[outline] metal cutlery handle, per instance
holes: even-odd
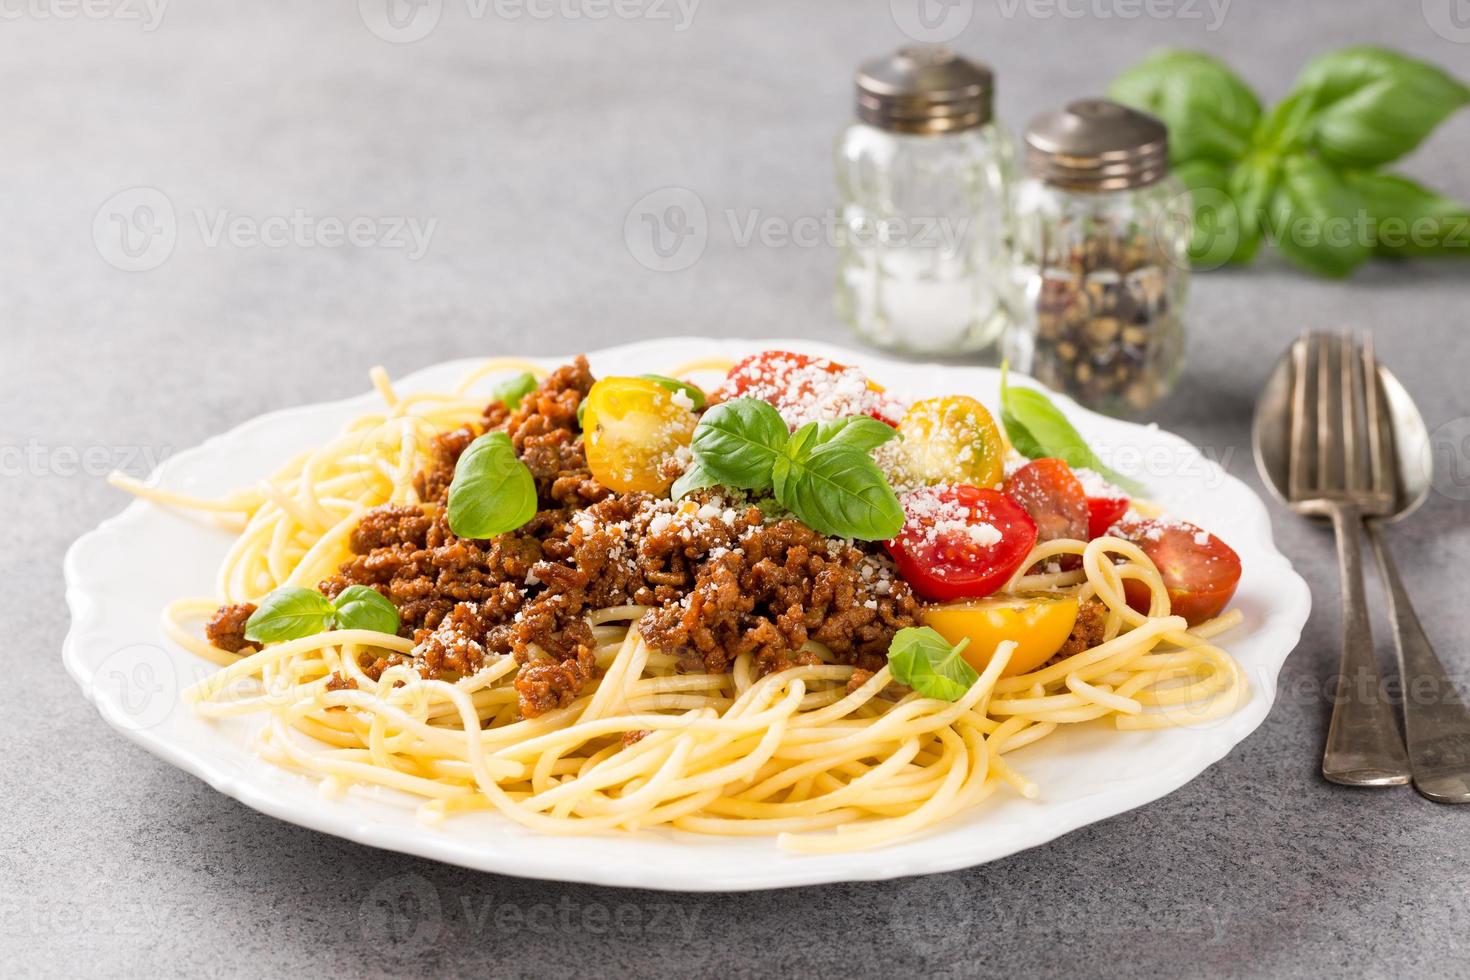
[[[1403,686],[1405,737],[1416,789],[1428,799],[1444,803],[1470,803],[1470,712],[1462,702],[1421,625],[1404,588],[1379,521],[1369,519],[1367,527],[1389,599],[1389,608]]]
[[[1343,609],[1343,635],[1341,668],[1322,766],[1323,777],[1338,784],[1357,786],[1397,786],[1409,782],[1409,765],[1404,746],[1381,688],[1368,617],[1360,549],[1361,514],[1355,506],[1340,503],[1331,507],[1342,581]]]

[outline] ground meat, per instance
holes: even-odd
[[[1103,641],[1108,613],[1107,605],[1096,599],[1087,599],[1080,604],[1077,618],[1071,633],[1057,654],[1048,661],[1049,665],[1081,653],[1098,645]]]
[[[232,653],[239,653],[253,645],[244,635],[247,621],[257,608],[254,604],[248,603],[221,605],[206,624],[205,633],[208,640],[214,646]]]
[[[827,647],[838,661],[873,670],[880,668],[895,631],[916,624],[918,604],[907,584],[890,573],[885,561],[852,544],[833,541],[792,519],[752,528],[740,536],[740,547],[703,564],[685,602],[650,610],[639,626],[646,641],[655,648],[671,651],[691,647],[699,652],[708,671],[723,672],[738,655],[751,653],[762,673],[816,660],[804,646],[809,640]]]
[[[523,665],[516,677],[515,684],[523,717],[533,718],[552,710],[569,705],[589,679],[595,667],[590,650],[584,650],[579,656],[558,662],[538,661]]]

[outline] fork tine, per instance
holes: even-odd
[[[1341,396],[1343,421],[1344,487],[1348,492],[1361,493],[1369,490],[1363,442],[1365,389],[1365,379],[1353,334],[1346,333],[1337,336],[1337,344],[1342,390]]]
[[[1393,495],[1393,469],[1388,452],[1390,448],[1383,425],[1383,415],[1381,406],[1377,365],[1372,334],[1365,330],[1360,339],[1360,356],[1365,402],[1364,408],[1367,440],[1370,490],[1377,494]]]
[[[1305,335],[1298,338],[1292,345],[1293,378],[1289,422],[1290,427],[1288,461],[1288,498],[1293,501],[1305,499],[1309,492],[1310,478],[1308,455],[1311,450],[1311,422],[1308,416],[1309,410],[1308,390],[1311,377],[1311,336]]]
[[[1319,491],[1342,490],[1342,461],[1341,426],[1343,421],[1339,401],[1341,390],[1339,385],[1334,383],[1332,357],[1334,346],[1332,338],[1325,334],[1313,333],[1313,339],[1317,352],[1317,432],[1315,488]]]

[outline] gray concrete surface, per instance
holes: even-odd
[[[1276,512],[1279,542],[1314,587],[1317,606],[1266,724],[1222,762],[1169,798],[985,868],[909,881],[695,897],[511,880],[367,849],[263,817],[126,743],[97,717],[61,669],[63,548],[125,502],[96,473],[176,450],[269,409],[359,392],[375,362],[400,373],[450,357],[513,350],[556,352],[662,334],[845,336],[830,311],[831,251],[738,243],[728,218],[822,216],[832,204],[829,141],[847,116],[851,68],[904,40],[888,4],[704,0],[688,22],[674,3],[616,8],[648,16],[571,19],[585,4],[442,4],[442,20],[415,44],[380,40],[381,6],[338,3],[172,0],[156,22],[142,4],[27,2],[0,5],[0,201],[0,444],[5,454],[0,610],[6,630],[0,774],[0,971],[10,976],[99,975],[1015,975],[1167,976],[1470,975],[1470,810],[1431,806],[1409,791],[1357,792],[1326,785],[1315,773],[1329,707],[1320,692],[1335,663],[1338,602],[1329,536]],[[1317,281],[1272,264],[1202,277],[1193,296],[1188,377],[1157,420],[1206,447],[1257,487],[1246,440],[1250,405],[1269,363],[1298,328],[1352,324],[1369,327],[1434,427],[1461,434],[1470,413],[1470,265],[1369,267],[1347,284]],[[1255,2],[1151,4],[1156,17],[1114,0],[1082,4],[979,3],[957,44],[996,66],[1002,114],[1014,124],[1066,97],[1100,90],[1114,73],[1160,43],[1202,47],[1223,55],[1274,101],[1310,54],[1357,41],[1385,42],[1470,74],[1470,46],[1441,3]],[[1431,633],[1462,678],[1470,671],[1464,565],[1470,542],[1466,503],[1440,492],[1393,538]],[[693,190],[711,215],[708,248],[688,269],[658,274],[635,262],[624,242],[624,218],[644,194],[669,185]],[[1405,165],[1410,172],[1470,199],[1470,113],[1460,113]],[[309,219],[366,217],[370,245],[340,245],[330,223],[271,247],[249,241],[298,210]],[[392,246],[394,219],[435,220],[425,255]],[[155,204],[129,257],[111,217]],[[176,241],[140,237],[173,210]],[[243,221],[214,238],[222,214]]]

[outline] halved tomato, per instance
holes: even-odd
[[[920,484],[961,483],[990,488],[1000,483],[1004,473],[1005,444],[992,414],[978,401],[963,394],[917,401],[908,409],[898,427],[902,440],[899,446],[900,463],[905,475]]]
[[[1089,529],[1089,510],[1087,498],[1081,483],[1066,462],[1055,458],[1042,458],[1030,462],[1011,475],[1004,483],[1004,492],[1023,506],[1037,524],[1039,540],[1044,542],[1064,538],[1086,540]]]
[[[932,600],[983,598],[999,589],[1025,560],[1037,541],[1036,525],[1021,506],[999,491],[962,484],[949,484],[917,490],[903,497],[906,523],[899,536],[886,544],[904,578],[920,596]]]
[[[1088,541],[1103,536],[1123,518],[1127,511],[1130,502],[1128,497],[1098,496],[1087,496],[1088,514]]]
[[[1172,614],[1182,616],[1192,626],[1213,618],[1223,610],[1236,590],[1242,571],[1239,556],[1219,538],[1189,523],[1170,520],[1133,521],[1118,527],[1117,534],[1136,544],[1157,567],[1169,596]],[[1150,591],[1136,579],[1124,582],[1127,601],[1137,611],[1146,613],[1149,607]]]
[[[1033,671],[1053,657],[1068,639],[1077,619],[1079,604],[1075,597],[1046,595],[1028,596],[1002,595],[975,601],[925,606],[920,611],[920,621],[939,632],[950,644],[958,644],[963,638],[971,641],[961,653],[977,670],[984,670],[999,643],[1013,640],[1017,645],[1001,676],[1015,676]]]
[[[768,401],[784,416],[836,418],[854,415],[868,415],[893,426],[902,409],[884,394],[884,388],[871,380],[860,369],[819,357],[789,351],[769,350],[745,358],[731,369],[723,386],[715,395],[716,402],[738,397],[751,397]]]
[[[689,444],[697,422],[694,413],[676,403],[674,392],[654,381],[642,378],[611,377],[598,380],[587,395],[582,422],[587,463],[595,479],[618,492],[644,491],[659,494],[668,489],[675,476],[668,464],[679,448]]]

